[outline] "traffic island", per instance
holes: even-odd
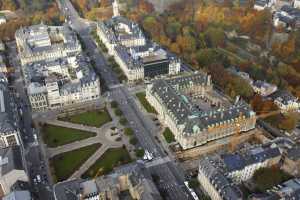
[[[81,165],[101,147],[101,144],[97,143],[92,145],[81,148],[54,156],[50,161],[50,165],[53,171],[54,177],[55,180],[59,182],[65,180],[71,176],[75,171],[79,169]]]
[[[96,133],[88,132],[80,130],[57,126],[46,124],[44,124],[41,129],[43,141],[47,146],[53,148],[78,141],[92,137],[96,136]]]

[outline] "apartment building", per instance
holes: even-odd
[[[75,33],[70,30],[67,26],[54,27],[41,24],[21,29],[17,31],[16,38],[21,59],[22,65],[22,69],[32,110],[36,112],[44,111],[50,109],[58,109],[63,107],[72,106],[89,102],[94,102],[99,101],[100,95],[100,81],[96,74],[93,70],[91,65],[82,53],[80,44]]]
[[[97,33],[100,39],[106,47],[110,55],[113,56],[116,62],[130,81],[142,80],[146,78],[150,79],[162,75],[173,75],[180,72],[181,64],[180,60],[173,55],[171,55],[165,50],[158,45],[149,40],[147,40],[139,26],[139,25],[121,16],[116,16],[111,19],[104,22],[99,22],[97,28]]]
[[[257,170],[261,168],[275,166],[273,165],[278,165],[282,157],[282,150],[285,145],[279,144],[283,141],[279,140],[275,141],[275,140],[265,144],[257,146],[252,146],[233,153],[227,154],[217,154],[208,156],[200,160],[199,164],[199,168],[198,179],[201,186],[205,191],[212,199],[221,200],[225,200],[242,199],[242,194],[238,187],[238,185],[252,178],[252,177]]]
[[[19,119],[17,107],[15,103],[14,98],[8,88],[8,85],[6,77],[2,74],[0,74],[0,148],[5,148],[11,146],[20,145],[21,143],[19,127]]]

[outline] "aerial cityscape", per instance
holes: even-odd
[[[0,0],[0,199],[6,200],[300,200],[300,0]]]

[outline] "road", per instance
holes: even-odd
[[[18,107],[19,111],[22,110],[21,121],[20,126],[21,134],[21,138],[23,142],[25,151],[25,158],[28,171],[33,190],[33,195],[39,199],[52,200],[53,196],[51,189],[52,183],[50,179],[50,171],[47,164],[47,160],[45,160],[43,155],[41,149],[33,135],[36,134],[36,130],[32,128],[32,115],[31,110],[29,106],[29,101],[26,94],[24,84],[25,86],[22,76],[20,61],[19,60],[15,42],[6,43],[8,47],[9,59],[10,65],[14,67],[14,72],[10,77],[12,80],[11,85],[15,92],[17,97],[16,100]],[[42,183],[34,184],[34,180],[37,175],[41,175]]]
[[[113,100],[118,102],[122,111],[129,122],[135,133],[135,134],[143,148],[153,152],[155,157],[160,158],[167,156],[162,147],[157,144],[155,137],[158,132],[154,123],[139,109],[126,85],[120,83],[117,77],[107,63],[102,53],[98,51],[97,47],[90,33],[91,29],[89,23],[85,20],[80,18],[78,14],[69,1],[70,0],[57,0],[59,3],[61,12],[65,15],[69,22],[69,24],[80,36],[89,54],[95,61],[95,71],[99,74],[109,90],[110,98]],[[184,200],[192,199],[184,185],[184,177],[183,170],[174,162],[167,162],[160,165],[156,165],[149,168],[150,172],[159,176],[160,178],[159,189],[166,194],[166,198],[172,200]]]

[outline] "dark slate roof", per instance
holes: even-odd
[[[223,156],[223,160],[227,167],[229,171],[231,171],[243,169],[246,164],[244,159],[241,155],[233,154],[231,155],[225,155]]]
[[[5,134],[13,132],[16,130],[17,130],[17,123],[15,119],[16,107],[15,103],[14,102],[13,97],[9,91],[7,83],[3,81],[0,81],[0,132],[1,134]]]
[[[281,90],[277,92],[276,92],[272,95],[271,96],[272,99],[277,100],[286,105],[290,102],[294,102],[298,100],[298,98],[292,95],[289,91],[285,90]]]
[[[24,170],[22,159],[21,151],[19,146],[14,146],[12,147],[11,147],[0,149],[0,158],[1,156],[0,165],[0,172],[2,176],[3,176],[12,171],[13,170]]]
[[[74,180],[57,183],[56,185],[54,185],[53,189],[54,195],[56,200],[78,200],[78,196],[80,193],[80,184],[85,181],[81,179],[78,179]]]
[[[222,172],[217,169],[212,165],[213,160],[212,162],[209,158],[205,158],[200,160],[200,164],[201,170],[210,181],[210,182],[218,192],[223,199],[226,200],[237,200],[242,198],[241,196],[241,192],[236,186],[231,183],[229,179],[226,178]]]
[[[185,128],[184,133],[189,134],[193,134],[205,129],[214,124],[237,118],[241,116],[249,117],[255,114],[245,102],[241,101],[230,107],[225,109],[213,109],[209,111],[202,111],[196,108],[196,105],[193,104],[188,97],[181,93],[181,89],[189,87],[193,85],[207,85],[210,80],[210,76],[206,74],[200,73],[193,73],[195,74],[182,75],[184,76],[168,79],[169,80],[161,79],[155,80],[152,85],[150,91],[167,109],[170,115],[173,119],[179,125],[185,124]]]
[[[120,16],[116,17],[114,17],[104,22],[100,22],[98,23],[98,27],[104,32],[105,32],[108,38],[112,43],[116,43],[117,41],[130,39],[135,38],[144,38],[143,32],[142,31],[138,25],[138,24],[124,17]],[[131,33],[130,34],[122,32],[123,31],[118,30],[118,25],[120,24],[124,24],[128,26],[129,28]]]
[[[287,154],[286,156],[290,159],[295,161],[299,159],[300,159],[300,147],[296,146],[295,146],[292,148],[287,150]]]

